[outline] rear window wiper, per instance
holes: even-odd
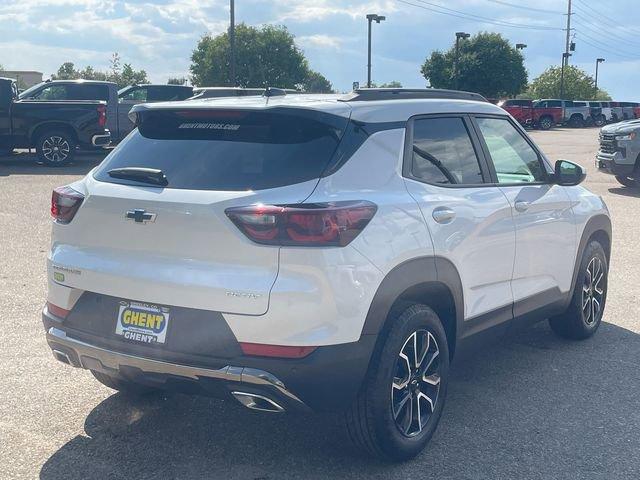
[[[162,170],[142,167],[125,167],[121,168],[117,168],[110,170],[107,172],[110,177],[115,178],[135,181],[157,185],[164,186],[168,186],[168,180],[165,174]]]

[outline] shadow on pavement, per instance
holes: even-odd
[[[0,177],[12,175],[80,175],[85,174],[102,161],[108,152],[101,151],[91,152],[78,152],[73,163],[65,166],[55,167],[48,167],[40,163],[36,154],[25,152],[15,153],[9,156],[0,156]]]
[[[620,187],[613,187],[608,189],[609,192],[613,194],[622,196],[640,198],[640,188]]]
[[[179,395],[131,399],[117,393],[98,404],[85,421],[86,436],[77,436],[54,453],[41,469],[41,480],[65,478],[92,479],[175,478],[185,479],[382,478],[515,479],[638,478],[640,374],[640,335],[605,322],[595,338],[580,343],[556,339],[545,322],[506,338],[454,365],[447,405],[440,425],[427,450],[413,461],[392,466],[361,456],[349,447],[342,429],[340,416],[282,416],[249,412],[230,402]]]

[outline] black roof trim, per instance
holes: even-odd
[[[338,100],[343,102],[362,101],[395,100],[400,99],[448,99],[469,100],[487,102],[486,98],[479,94],[470,92],[440,89],[420,89],[388,88],[365,88],[358,89]]]

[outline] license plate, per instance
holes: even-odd
[[[115,333],[131,341],[149,344],[161,344],[165,343],[167,329],[170,316],[169,308],[144,303],[127,301],[120,302]]]

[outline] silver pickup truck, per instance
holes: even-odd
[[[640,187],[640,120],[632,120],[606,126],[601,129],[600,136],[600,147],[596,157],[596,166],[602,172],[614,175],[618,182],[629,187]]]

